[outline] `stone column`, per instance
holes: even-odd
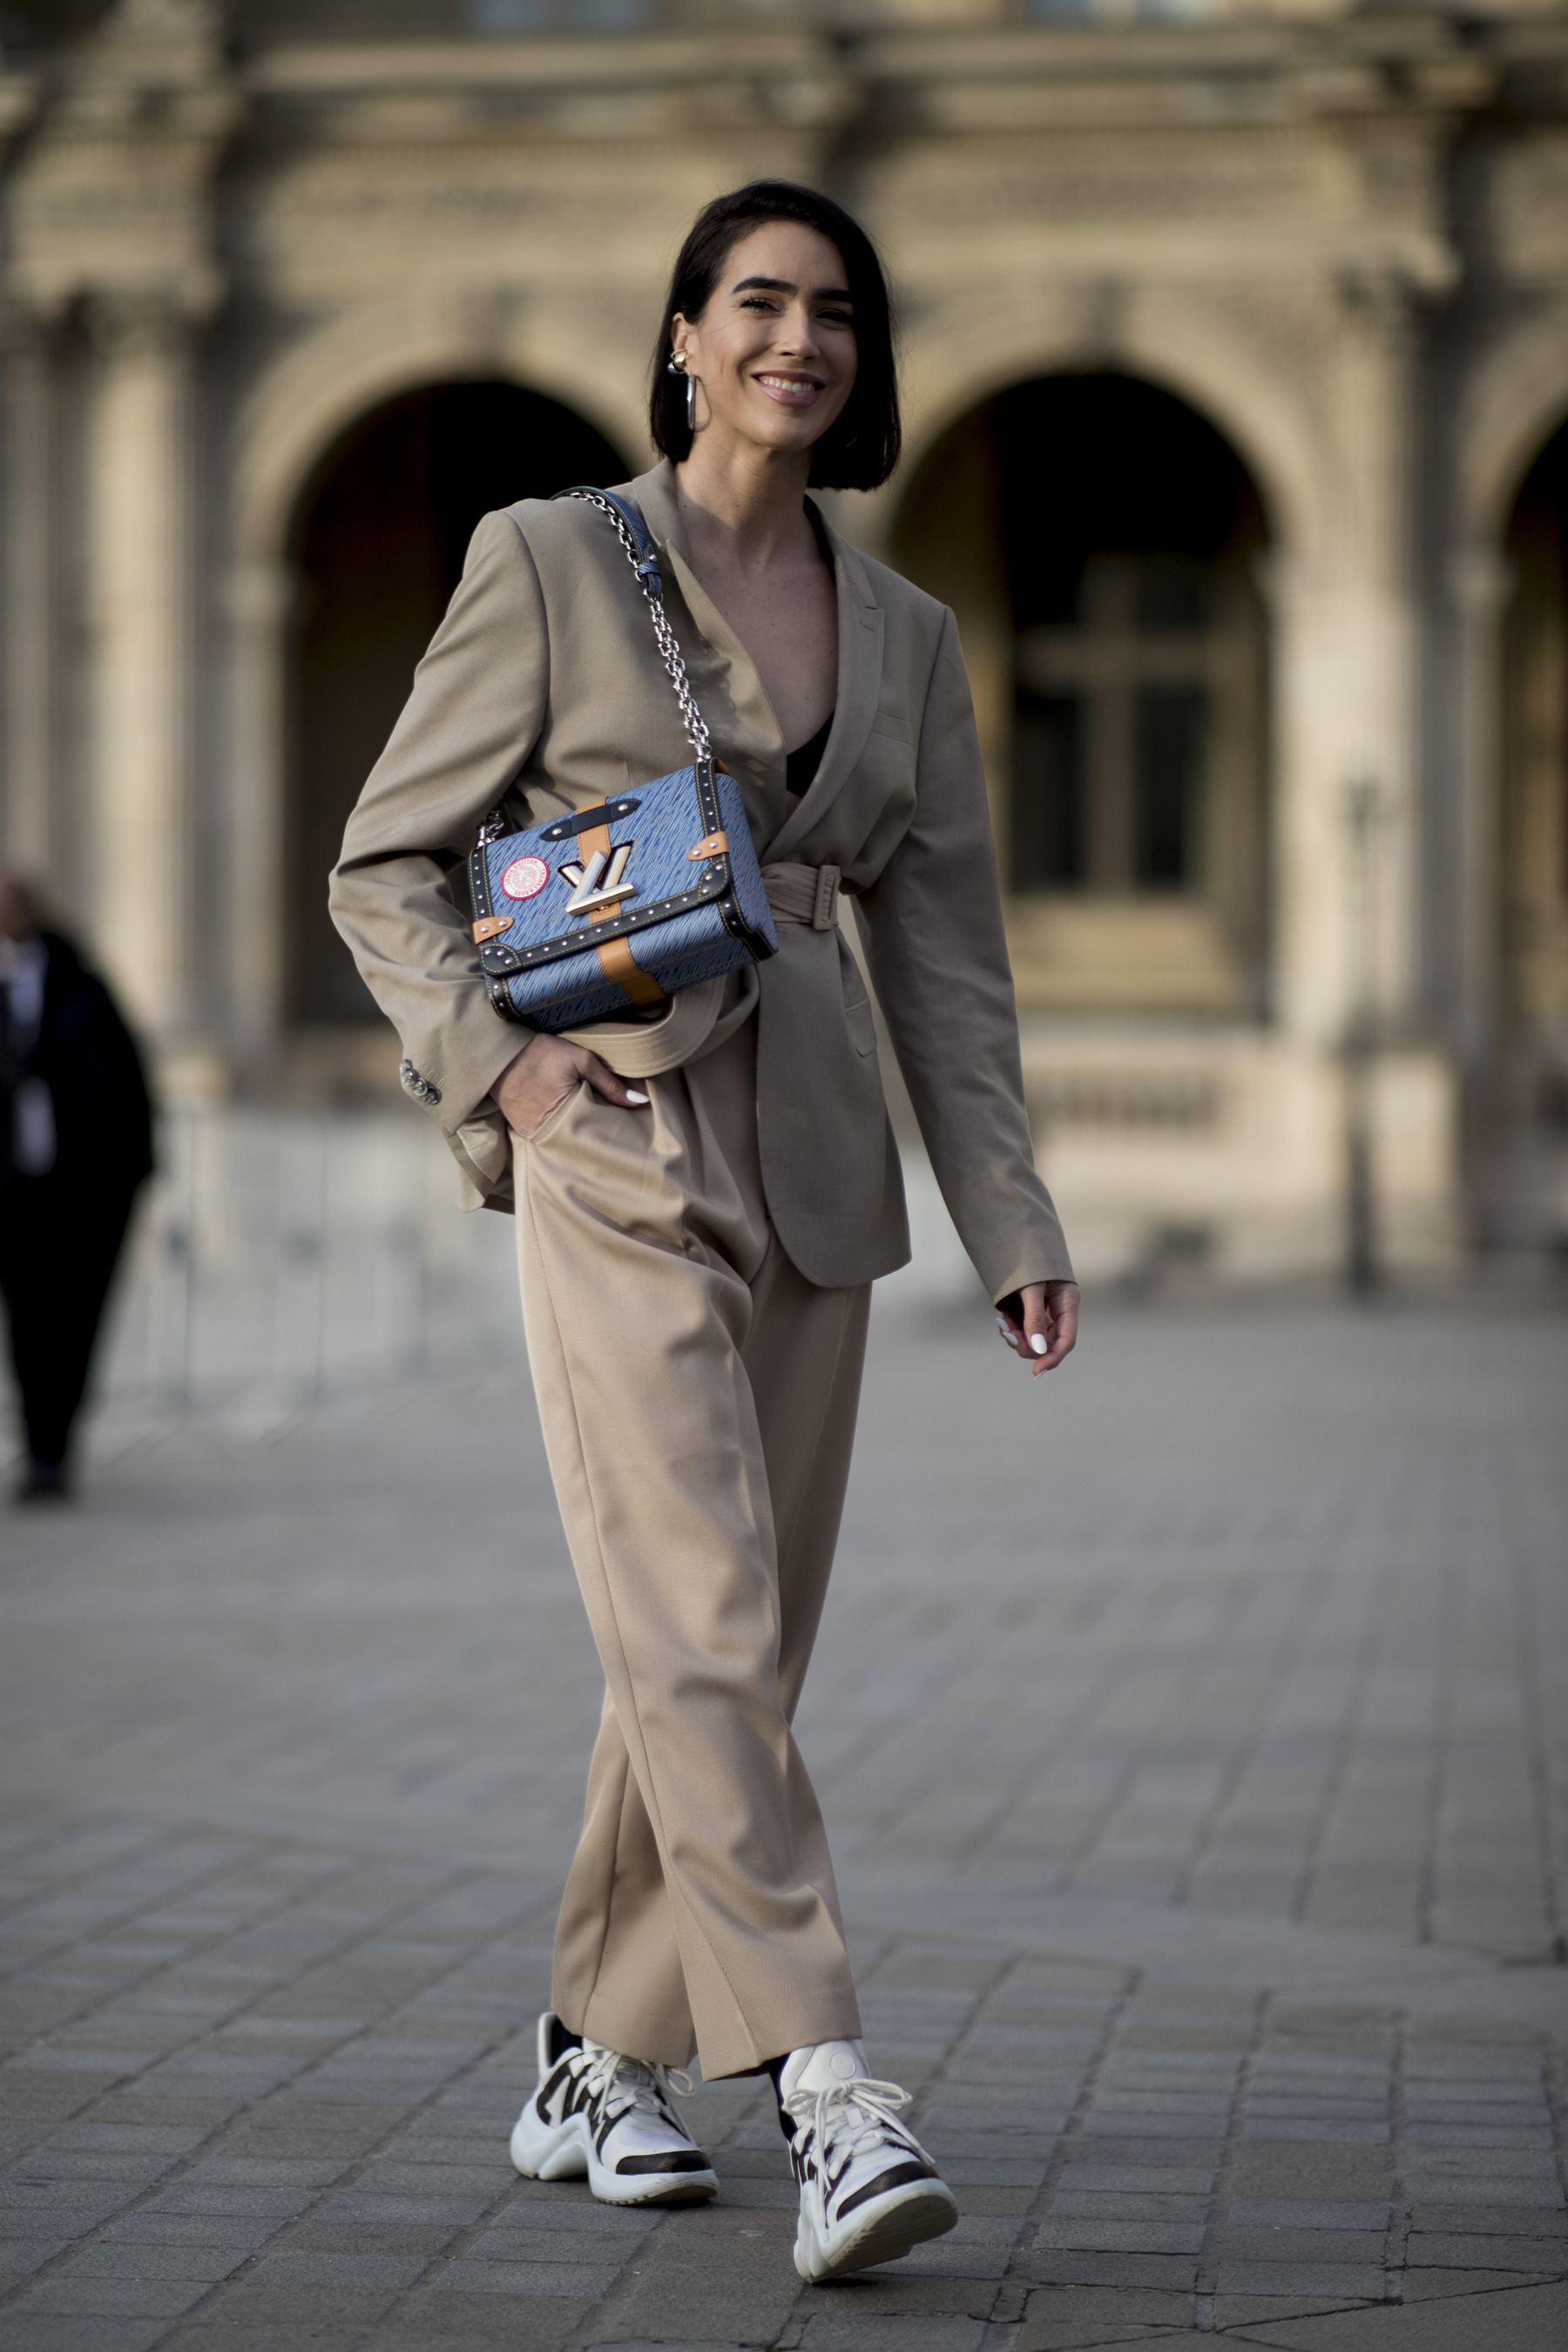
[[[1503,615],[1513,584],[1512,567],[1495,548],[1474,547],[1458,551],[1449,563],[1449,591],[1457,622],[1458,677],[1445,709],[1458,715],[1458,808],[1454,826],[1452,900],[1458,933],[1452,983],[1451,1034],[1462,1061],[1474,1069],[1494,1047],[1500,993],[1501,791]]]
[[[1389,271],[1353,278],[1342,286],[1344,328],[1338,369],[1340,435],[1346,459],[1347,504],[1338,536],[1343,569],[1341,590],[1343,788],[1371,787],[1375,813],[1375,853],[1373,876],[1371,1009],[1388,1034],[1414,1028],[1424,1007],[1419,922],[1427,813],[1421,804],[1419,709],[1420,604],[1417,594],[1415,492],[1419,458],[1415,289]],[[1346,1001],[1356,987],[1353,952],[1343,958]]]
[[[1422,761],[1416,486],[1419,462],[1416,289],[1382,273],[1342,287],[1338,341],[1326,358],[1324,386],[1335,427],[1319,500],[1321,530],[1309,558],[1288,558],[1273,573],[1279,762],[1276,858],[1279,939],[1278,1005],[1323,1159],[1321,1196],[1331,1255],[1364,1284],[1388,1270],[1447,1264],[1455,1244],[1456,1129],[1453,1071],[1445,1047],[1431,1042],[1431,976],[1426,968],[1421,915],[1436,825]]]
[[[1406,1025],[1416,998],[1418,611],[1415,592],[1415,363],[1410,305],[1395,283],[1352,286],[1339,305],[1340,342],[1326,359],[1323,389],[1338,429],[1325,446],[1313,546],[1276,553],[1260,570],[1273,628],[1278,772],[1275,855],[1278,935],[1274,1002],[1282,1024],[1305,1045],[1333,1049],[1342,1040],[1359,976],[1351,908],[1353,862],[1348,811],[1352,790],[1371,785],[1376,806],[1376,904],[1369,911],[1376,945],[1373,998],[1380,1028]]]
[[[10,308],[0,325],[0,362],[3,366],[4,497],[4,700],[3,751],[5,768],[3,852],[6,864],[44,879],[49,876],[55,843],[52,753],[55,661],[51,404],[48,330],[37,312]]]
[[[190,768],[194,691],[191,557],[190,323],[174,305],[157,299],[94,298],[89,314],[99,362],[89,416],[86,518],[90,773],[86,845],[95,941],[132,1015],[160,1040],[170,1041],[194,1021],[192,951],[195,875]]]
[[[294,590],[293,575],[282,561],[252,558],[234,567],[226,598],[230,629],[230,791],[227,810],[227,955],[224,960],[233,1000],[235,1042],[252,1063],[275,1046],[283,1018],[286,910],[284,906],[286,635]]]
[[[1275,935],[1269,997],[1271,1013],[1284,1033],[1312,1051],[1337,1046],[1345,1023],[1351,956],[1342,803],[1352,752],[1344,722],[1344,662],[1338,583],[1321,548],[1273,552],[1257,568],[1269,621],[1275,765],[1272,866]]]

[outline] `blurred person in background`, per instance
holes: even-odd
[[[721,766],[738,782],[781,937],[773,960],[723,982],[678,1056],[633,1055],[656,1032],[600,1026],[590,1044],[498,1022],[466,916],[446,882],[502,794],[531,825],[586,808],[688,757],[660,655],[616,532],[583,504],[524,500],[480,521],[462,582],[348,829],[331,902],[365,980],[404,1036],[404,1086],[441,1120],[463,1164],[516,1206],[528,1348],[556,1490],[608,1684],[581,1837],[557,1926],[552,2005],[538,2021],[539,2081],[512,2133],[512,2162],[533,2178],[581,2177],[609,2204],[673,2203],[712,2196],[719,2180],[674,2104],[695,2039],[705,2076],[771,2075],[800,2192],[795,2264],[813,2282],[885,2262],[955,2224],[956,2201],[900,2117],[908,2095],[869,2073],[823,1819],[790,1727],[826,1591],[852,1446],[871,1280],[908,1260],[908,1231],[867,992],[833,912],[840,885],[853,897],[879,996],[945,1196],[1016,1356],[1038,1374],[1072,1348],[1079,1297],[1057,1215],[1034,1168],[984,775],[953,614],[837,535],[807,488],[874,488],[892,472],[900,438],[889,299],[875,250],[853,219],[814,191],[763,182],[708,206],[679,258],[657,348],[650,428],[665,461],[626,487],[657,546],[669,613]]]
[[[68,939],[47,925],[37,894],[25,880],[0,873],[0,1277],[25,1435],[25,1465],[16,1490],[20,1501],[63,1499],[68,1492],[70,1437],[85,1392],[96,1338],[138,1189],[153,1167],[151,1104],[140,1056],[110,992]]]

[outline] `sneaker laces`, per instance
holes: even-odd
[[[838,2177],[842,2179],[870,2140],[889,2137],[923,2158],[924,2152],[898,2117],[911,2103],[911,2095],[893,2083],[865,2076],[834,2084],[813,2095],[809,2117],[797,2112],[795,2101],[791,2102],[791,2114],[817,2137],[820,2154],[813,2184],[818,2207],[825,2216],[831,2156],[843,2155],[845,2161]]]
[[[674,2096],[691,2097],[695,2087],[687,2071],[642,2061],[598,2045],[587,2056],[586,2073],[594,2094],[604,2105],[607,2129],[639,2109],[689,2137],[671,2103]],[[618,2089],[621,2102],[612,2110],[609,2103]]]

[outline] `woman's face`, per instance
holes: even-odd
[[[808,450],[840,415],[853,386],[858,360],[854,319],[845,268],[837,247],[819,232],[801,225],[780,221],[763,224],[733,245],[699,321],[676,314],[671,331],[672,349],[685,352],[689,373],[697,381],[697,431],[785,453]]]

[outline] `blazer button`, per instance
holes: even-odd
[[[438,1105],[442,1098],[440,1089],[424,1077],[409,1059],[405,1058],[400,1062],[398,1074],[402,1087],[412,1097],[425,1106],[433,1108]]]

